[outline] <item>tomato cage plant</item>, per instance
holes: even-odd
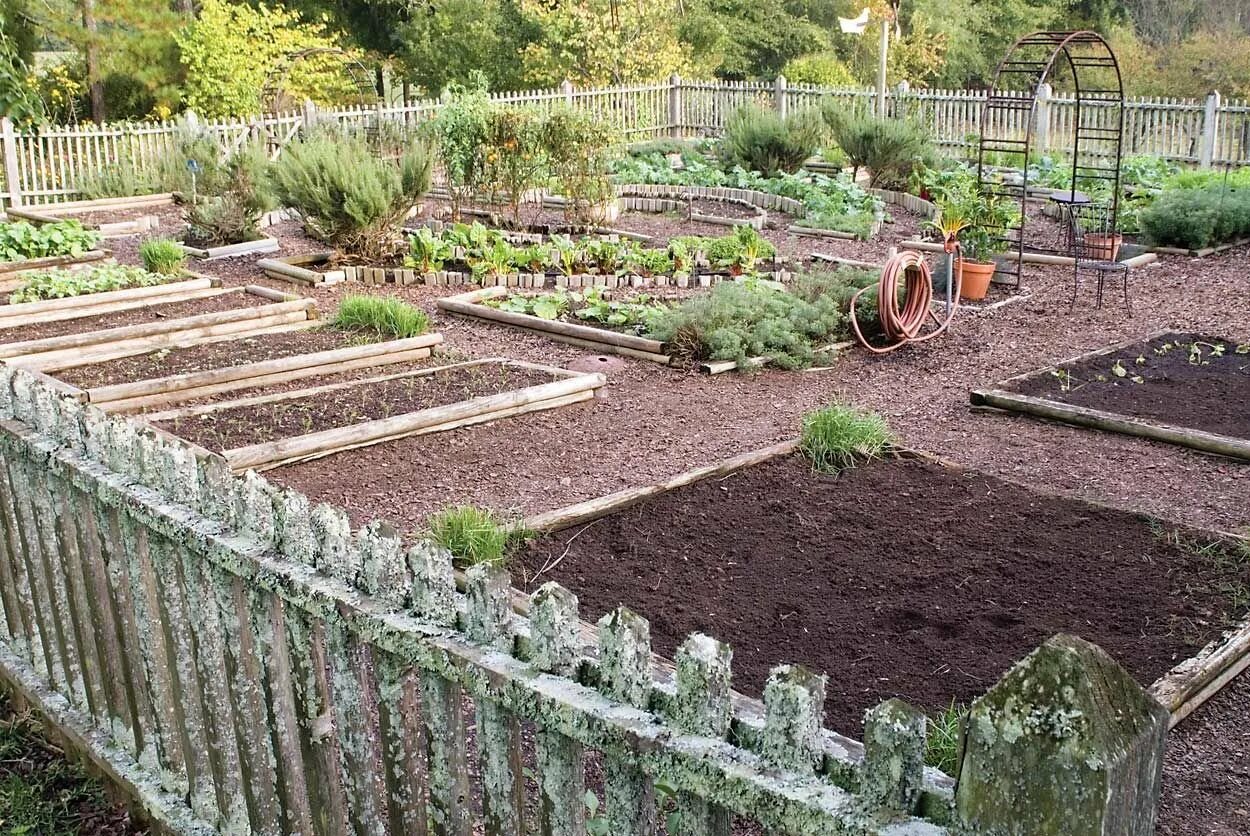
[[[1067,254],[1066,231],[1047,242],[1045,234],[1030,240],[1026,234],[1030,188],[1030,162],[1035,153],[1057,151],[1072,161],[1070,188],[1051,196],[1065,224],[1073,217],[1072,212],[1093,202],[1095,193],[1104,201],[1112,230],[1119,209],[1121,152],[1125,115],[1122,79],[1116,56],[1102,35],[1091,31],[1039,31],[1018,39],[999,63],[981,112],[977,165],[980,192],[1019,201],[1018,222],[992,231],[1003,252],[1014,255],[998,271],[1013,275],[1018,288],[1026,247],[1030,252]],[[1019,176],[1003,178],[993,166],[1004,161],[1019,166]],[[1058,91],[1053,100],[1049,94],[1051,87]]]

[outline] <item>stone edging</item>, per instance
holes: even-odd
[[[472,273],[456,271],[438,271],[424,274],[417,270],[401,267],[372,267],[348,266],[343,268],[346,280],[369,285],[381,285],[392,284],[406,286],[420,285],[442,287],[488,287],[499,286],[540,289],[545,288],[563,288],[600,287],[611,289],[657,287],[674,287],[678,288],[707,287],[736,278],[729,274],[705,274],[694,276],[663,276],[576,274],[571,276],[530,273],[514,273],[502,276],[476,278]],[[790,271],[778,265],[774,270],[757,273],[760,278],[785,283],[791,276]]]

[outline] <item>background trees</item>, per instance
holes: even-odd
[[[1040,28],[1092,28],[1106,34],[1123,57],[1129,93],[1199,97],[1217,88],[1228,97],[1250,97],[1250,0],[290,0],[266,5],[265,0],[0,0],[0,110],[23,119],[62,121],[164,117],[190,106],[209,116],[256,111],[262,88],[280,72],[286,53],[310,47],[345,47],[360,58],[379,91],[435,96],[479,71],[493,90],[556,85],[566,77],[579,86],[651,80],[673,74],[731,79],[770,79],[782,71],[797,82],[833,84],[870,83],[875,77],[877,38],[841,35],[836,18],[857,16],[864,4],[896,20],[889,65],[890,81],[920,86],[966,87],[986,84],[997,60],[1016,36]],[[286,103],[308,96],[327,105],[359,93],[361,72],[347,73],[343,60],[326,58],[294,70],[284,83]]]

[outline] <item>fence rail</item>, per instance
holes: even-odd
[[[1068,637],[1048,641],[975,705],[958,786],[923,764],[925,720],[918,711],[894,699],[867,712],[863,745],[822,728],[826,678],[795,667],[775,667],[759,703],[731,692],[731,649],[711,638],[693,634],[662,672],[651,655],[647,620],[620,608],[592,627],[579,621],[576,597],[552,583],[530,596],[528,617],[517,616],[508,575],[501,567],[472,567],[464,594],[457,590],[450,554],[424,542],[408,546],[382,522],[353,530],[344,511],[277,488],[253,472],[238,480],[223,461],[132,421],[64,397],[44,377],[0,366],[0,686],[18,692],[137,798],[164,833],[541,836],[654,836],[661,811],[677,813],[677,834],[729,836],[731,819],[779,836],[941,836],[949,832],[1005,832],[1009,822],[1037,819],[1036,835],[1152,831],[1167,713],[1097,648]],[[1022,721],[1016,710],[1080,719],[1057,750],[1052,726]]]
[[[169,159],[178,138],[190,128],[201,130],[214,139],[225,153],[250,139],[262,140],[276,153],[314,119],[358,127],[385,122],[414,123],[429,119],[439,108],[438,100],[421,100],[397,106],[364,106],[325,111],[305,107],[305,111],[209,122],[190,118],[154,123],[44,127],[37,132],[20,132],[6,118],[0,125],[0,201],[13,205],[53,202],[73,196],[84,181],[124,162],[148,167]],[[631,141],[670,135],[713,135],[723,129],[730,114],[744,103],[755,102],[787,112],[832,100],[849,108],[870,108],[877,94],[868,89],[789,85],[783,77],[771,82],[691,81],[675,77],[663,82],[579,90],[567,82],[555,89],[497,93],[491,97],[501,104],[545,108],[563,104],[600,116]],[[1125,153],[1158,155],[1180,163],[1203,165],[1250,165],[1250,102],[1226,101],[1215,92],[1205,100],[1131,98],[1125,104]],[[975,147],[985,92],[972,90],[890,90],[886,112],[917,119],[929,128],[939,146],[960,153]],[[1044,139],[1035,147],[1060,151],[1071,141],[1076,102],[1071,97],[1046,94],[1039,105],[1038,134]],[[1021,135],[1027,126],[1027,112],[1015,112],[1007,129]]]

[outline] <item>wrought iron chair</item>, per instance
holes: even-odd
[[[1119,274],[1123,283],[1123,296],[1126,309],[1131,317],[1132,311],[1129,295],[1129,265],[1117,260],[1123,236],[1116,230],[1115,215],[1110,206],[1094,204],[1072,207],[1068,213],[1068,251],[1073,260],[1073,288],[1070,309],[1075,307],[1082,271],[1095,273],[1097,277],[1097,307],[1102,308],[1104,287],[1109,276]]]

